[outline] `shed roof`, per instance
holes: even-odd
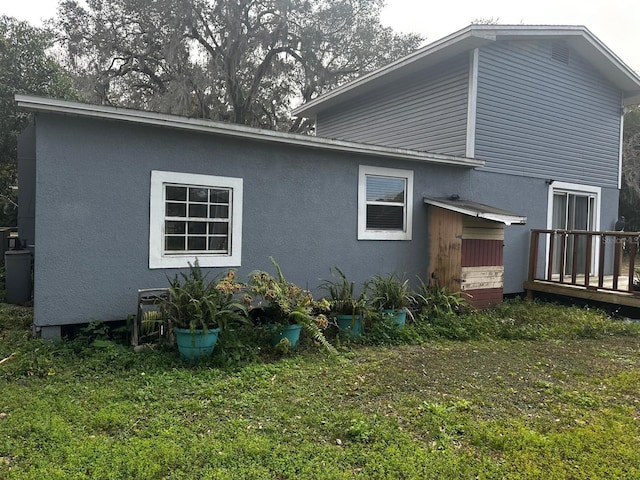
[[[449,198],[436,198],[424,197],[424,203],[460,213],[466,215],[503,223],[507,225],[516,224],[526,224],[527,217],[516,213],[472,201],[468,200]]]
[[[293,115],[312,118],[319,112],[377,88],[391,84],[410,74],[430,67],[464,52],[502,40],[524,40],[541,39],[554,40],[561,39],[565,41],[581,56],[590,63],[600,74],[623,92],[625,105],[634,105],[640,103],[640,76],[628,66],[584,26],[510,25],[471,25],[432,43],[384,67],[364,75],[333,90],[293,110]]]
[[[118,121],[212,134],[224,135],[228,137],[246,139],[263,142],[276,143],[329,151],[336,151],[435,164],[439,164],[472,168],[484,165],[484,161],[465,157],[369,144],[323,138],[319,137],[266,130],[240,125],[139,110],[97,105],[26,95],[16,95],[15,99],[19,108],[35,112],[48,112],[79,117]]]

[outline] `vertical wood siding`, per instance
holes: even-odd
[[[462,214],[434,207],[429,209],[429,231],[430,259],[428,277],[430,283],[434,283],[441,287],[445,287],[451,292],[460,291],[461,271]]]
[[[468,54],[462,54],[440,65],[418,73],[389,87],[362,95],[341,107],[319,113],[316,127],[318,136],[447,154],[464,156],[466,151],[466,136],[469,59]]]
[[[480,49],[475,150],[476,157],[487,161],[485,171],[545,178],[600,186],[617,187],[618,177],[621,96],[619,91],[609,84],[588,64],[570,49],[568,65],[553,59],[551,41],[501,41]]]

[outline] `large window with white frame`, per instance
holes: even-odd
[[[241,253],[243,180],[238,178],[160,171],[151,171],[149,264],[149,268],[182,268],[194,263],[197,258],[200,265],[204,267],[220,267],[241,266]]]
[[[411,240],[412,236],[413,184],[413,171],[361,165],[359,169],[358,202],[358,240]]]

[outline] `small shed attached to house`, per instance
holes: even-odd
[[[451,198],[424,198],[424,202],[430,206],[429,225],[430,237],[429,268],[428,272],[431,282],[454,292],[462,291],[473,306],[478,308],[501,302],[503,297],[504,274],[503,253],[505,225],[526,224],[526,217],[515,213],[471,201]]]

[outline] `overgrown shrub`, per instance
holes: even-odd
[[[640,335],[640,323],[616,319],[597,309],[580,307],[571,307],[550,303],[513,299],[485,310],[471,311],[462,315],[423,316],[414,326],[420,331],[420,337],[433,338],[444,338],[456,340],[486,339],[529,340],[583,338],[598,338],[608,335]]]

